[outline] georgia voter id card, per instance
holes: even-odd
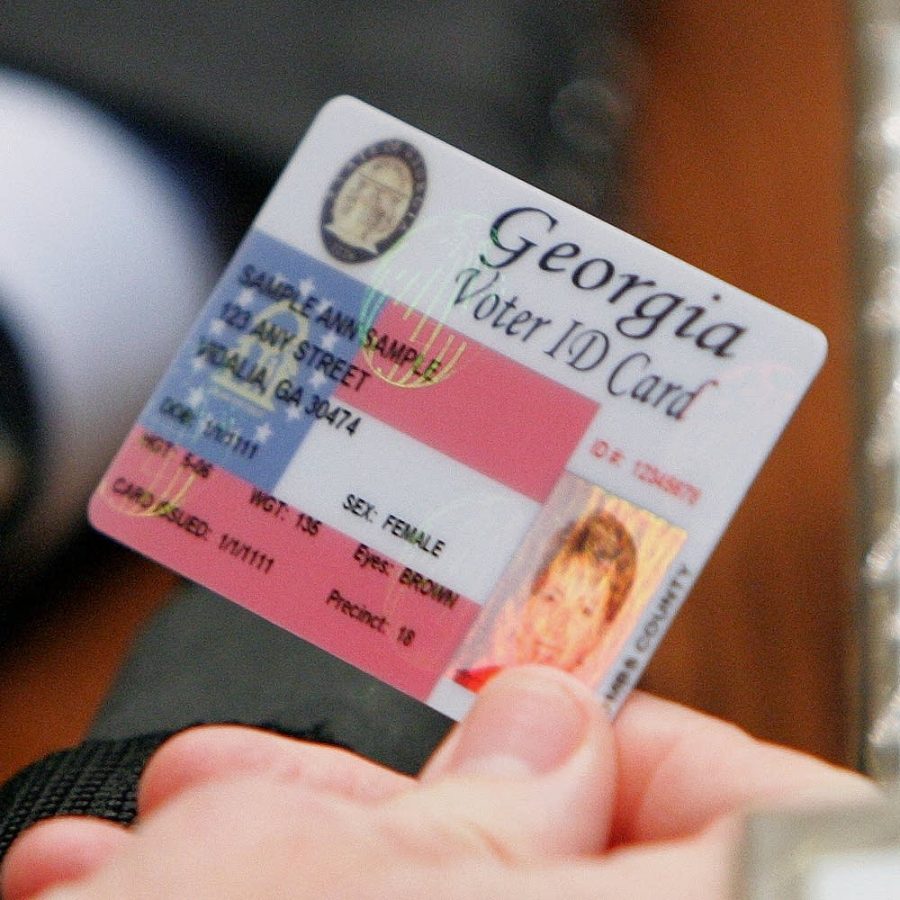
[[[340,96],[322,108],[91,500],[90,520],[102,531],[456,719],[469,708],[479,688],[504,667],[529,661],[555,665],[579,675],[615,712],[646,663],[824,357],[826,343],[817,329],[355,99]]]

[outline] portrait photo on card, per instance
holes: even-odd
[[[480,616],[446,673],[448,678],[472,691],[477,691],[495,674],[508,666],[532,663],[551,665],[569,671],[594,688],[599,683],[668,572],[685,539],[687,532],[656,515],[566,472],[538,516],[514,559],[504,572]]]

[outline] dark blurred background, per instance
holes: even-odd
[[[851,758],[853,723],[851,374],[849,33],[843,4],[802,0],[794,4],[655,0],[651,2],[434,2],[100,3],[0,2],[0,63],[49,78],[73,88],[134,129],[175,167],[204,210],[211,230],[226,253],[241,234],[319,105],[340,92],[360,97],[474,154],[605,218],[824,329],[832,348],[829,363],[714,556],[644,680],[648,688],[735,720],[755,733],[844,761]],[[0,669],[0,776],[83,736],[139,626],[166,597],[175,577],[149,562],[75,528],[75,537],[6,602]]]

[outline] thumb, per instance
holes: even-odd
[[[504,672],[486,685],[466,719],[458,725],[422,772],[423,789],[401,795],[390,802],[398,808],[413,808],[413,816],[425,814],[430,824],[440,820],[442,841],[471,843],[473,839],[504,859],[534,859],[599,851],[605,846],[609,832],[615,785],[615,751],[610,722],[586,687],[569,675],[547,667],[529,666]]]

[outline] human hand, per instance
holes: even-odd
[[[205,727],[178,735],[157,752],[143,776],[139,796],[139,824],[130,829],[94,820],[68,818],[43,822],[22,835],[8,851],[2,881],[5,900],[23,900],[49,889],[44,898],[117,898],[340,897],[381,898],[484,896],[595,898],[604,896],[726,898],[741,812],[752,806],[862,800],[876,795],[866,780],[796,753],[753,740],[732,726],[644,694],[632,697],[612,727],[584,686],[557,670],[527,667],[501,674],[483,689],[473,710],[437,752],[418,780],[410,780],[342,751],[232,726]]]

